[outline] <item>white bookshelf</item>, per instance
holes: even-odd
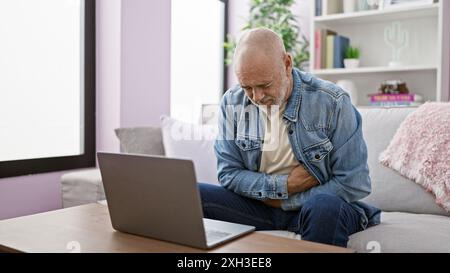
[[[392,7],[380,10],[358,11],[346,14],[342,13],[324,14],[320,16],[315,16],[315,1],[311,0],[312,4],[311,43],[311,50],[310,69],[313,74],[321,78],[334,82],[345,79],[353,81],[357,87],[359,106],[365,106],[369,103],[367,95],[377,92],[381,83],[386,80],[404,80],[411,92],[422,95],[426,101],[449,101],[450,55],[448,51],[450,47],[450,1],[442,0],[433,4],[418,6],[404,6]],[[320,28],[334,31],[349,38],[351,45],[356,46],[361,50],[360,67],[355,69],[315,69],[314,65],[315,55],[315,41],[314,36],[315,30]],[[389,46],[384,43],[384,29],[394,22],[400,22],[403,28],[410,32],[410,46],[404,50],[401,56],[402,67],[389,67],[388,65],[391,60],[392,52]],[[322,0],[326,1],[343,1],[341,0]]]
[[[313,74],[326,76],[327,75],[338,75],[355,74],[376,73],[399,72],[409,72],[418,71],[435,70],[439,69],[435,66],[403,66],[401,67],[362,67],[354,69],[327,69],[313,70]]]
[[[391,8],[380,10],[376,10],[360,11],[344,14],[334,14],[322,16],[314,17],[315,24],[323,24],[327,25],[338,24],[347,24],[380,22],[397,20],[402,19],[408,19],[426,17],[434,17],[438,16],[440,4],[435,2],[434,4],[423,6],[417,6],[403,7]],[[340,0],[333,0],[338,1]]]

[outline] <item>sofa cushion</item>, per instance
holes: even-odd
[[[136,128],[120,128],[115,130],[116,135],[120,142],[120,148],[121,152],[126,153],[140,154],[153,155],[164,155],[164,146],[163,148],[161,129],[154,127],[138,127]]]
[[[416,110],[416,108],[359,108],[363,121],[363,132],[368,148],[368,161],[372,183],[372,194],[363,200],[380,208],[381,210],[390,212],[394,211],[427,214],[450,215],[435,203],[434,196],[426,191],[421,186],[402,176],[395,171],[382,165],[378,159],[381,152],[386,149],[391,141],[400,125],[409,114]]]
[[[428,191],[433,193],[436,199],[436,203],[442,207],[448,212],[450,212],[450,121],[450,103],[430,102],[426,103],[413,113],[409,115],[401,125],[387,149],[380,156],[380,163],[391,168],[420,185]]]
[[[105,194],[102,182],[101,174],[99,169],[85,169],[81,170],[75,171],[62,175],[61,180],[62,194],[63,204],[63,208],[66,208],[90,203],[94,203],[100,200],[105,199]]]
[[[351,235],[348,243],[348,247],[360,253],[417,253],[426,252],[449,253],[450,249],[450,221],[449,217],[433,215],[390,212],[383,212],[381,215],[381,224],[370,228],[361,232]],[[300,240],[301,236],[292,232],[279,230],[261,231],[264,233],[287,238]]]
[[[348,247],[360,252],[402,253],[427,253],[431,252],[436,253],[450,253],[450,217],[434,215],[425,215],[395,212],[387,213],[383,212],[381,216],[381,224],[370,228],[362,232],[357,233],[351,236],[348,245]]]
[[[164,148],[167,156],[172,158],[191,159],[194,163],[197,181],[207,183],[218,184],[217,171],[217,161],[214,152],[214,144],[217,134],[217,125],[199,125],[182,122],[172,118],[165,116],[161,118],[162,122],[162,131]]]

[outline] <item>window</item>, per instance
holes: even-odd
[[[0,177],[15,176],[95,166],[95,11],[95,0],[0,0]]]
[[[226,72],[224,61],[224,50],[223,46],[227,23],[226,19],[227,1],[213,0],[172,0],[171,51],[171,117],[188,122],[199,123],[202,106],[214,104],[218,104],[225,88]]]

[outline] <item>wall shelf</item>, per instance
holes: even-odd
[[[378,22],[383,22],[397,20],[430,17],[436,17],[439,13],[439,3],[426,5],[398,7],[381,10],[358,11],[346,14],[334,14],[322,16],[315,16],[314,21],[317,25],[322,24],[331,25],[356,24]]]
[[[432,70],[436,70],[439,68],[432,66],[404,66],[402,67],[362,67],[354,69],[325,69],[313,70],[312,74],[319,75],[340,75],[353,74],[376,73],[387,73],[398,72],[421,71]]]

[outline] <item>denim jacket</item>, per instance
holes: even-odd
[[[259,115],[258,107],[254,106],[240,86],[227,91],[222,99],[219,117],[219,134],[214,146],[218,165],[218,179],[222,186],[240,195],[259,200],[276,199],[281,200],[282,209],[286,211],[299,210],[309,198],[318,194],[329,194],[339,196],[349,203],[361,216],[361,229],[380,223],[380,210],[369,205],[359,201],[371,193],[371,183],[367,161],[367,148],[363,138],[361,116],[351,103],[349,95],[335,84],[317,78],[308,73],[293,69],[294,86],[283,116],[283,121],[287,124],[290,144],[296,158],[321,184],[303,193],[288,195],[287,184],[288,175],[271,175],[259,172],[262,154],[264,128],[250,116],[255,113]]]

